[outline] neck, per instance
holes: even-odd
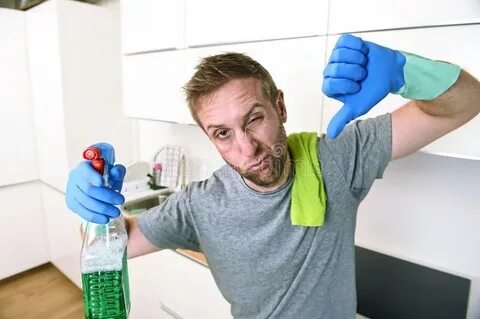
[[[254,190],[260,192],[267,192],[274,191],[282,186],[287,182],[289,177],[292,170],[292,164],[290,158],[290,154],[291,153],[287,152],[287,156],[283,171],[280,178],[275,184],[268,186],[262,186],[255,184],[249,180],[244,178],[243,178],[248,187],[249,187]]]

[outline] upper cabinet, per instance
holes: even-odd
[[[149,1],[124,0],[122,5],[124,10],[123,16],[137,16],[136,21],[141,20],[144,27],[135,30],[130,20],[123,21],[125,46],[132,44],[134,40],[149,43],[150,47],[124,51],[123,63],[124,73],[124,108],[126,116],[190,124],[194,123],[189,113],[182,88],[192,75],[195,67],[202,57],[228,51],[243,52],[257,60],[270,71],[278,87],[284,91],[288,117],[286,127],[288,132],[301,131],[325,131],[329,121],[342,104],[325,96],[321,92],[325,59],[330,55],[339,34],[348,32],[360,35],[365,39],[391,48],[408,51],[434,59],[451,61],[460,65],[476,77],[480,79],[480,65],[476,56],[480,48],[480,41],[474,41],[480,33],[480,1],[473,0],[425,2],[412,0],[392,1],[371,0],[364,2],[351,0],[319,1],[311,0],[293,1],[244,1],[235,6],[230,2],[215,0],[196,1],[186,0],[170,3],[165,0]],[[480,130],[480,116],[428,146],[421,151],[435,154],[466,158],[480,159],[480,148],[474,138]],[[366,115],[371,116],[392,111],[407,101],[397,95],[390,95]],[[170,24],[169,31],[165,36],[165,27],[147,27],[149,19],[160,24],[164,14],[177,19]],[[163,9],[153,10],[155,4]],[[145,10],[141,19],[140,10]]]
[[[160,50],[180,48],[184,46],[184,0],[121,0],[121,7],[122,33],[122,48],[123,54],[129,54],[156,50]]]
[[[324,51],[325,37],[312,37],[308,38],[259,42],[230,45],[214,46],[192,49],[151,53],[124,57],[124,102],[126,114],[131,117],[152,119],[187,124],[195,124],[190,114],[185,99],[185,95],[182,88],[194,73],[195,67],[203,57],[226,52],[238,52],[247,54],[262,64],[271,74],[279,89],[283,89],[288,117],[286,127],[288,131],[319,131],[321,126],[322,98],[321,87],[324,64]]]
[[[477,0],[462,0],[452,1],[448,0],[428,1],[404,0],[370,0],[366,1],[350,0],[335,0],[330,2],[329,27],[329,34],[378,30],[413,27],[480,22],[480,2]]]
[[[267,0],[263,1],[247,0],[239,2],[234,2],[218,0],[206,0],[202,1],[192,0],[186,0],[186,42],[188,47],[207,45],[244,42],[309,36],[326,34],[327,28],[327,19],[328,1],[308,0],[291,1],[287,0]]]
[[[238,52],[247,54],[265,67],[270,73],[278,88],[284,92],[284,97],[287,110],[287,117],[286,128],[287,132],[308,131],[320,132],[322,109],[322,95],[321,91],[322,79],[322,71],[324,67],[324,53],[325,37],[313,37],[309,38],[259,42],[209,47],[187,50],[185,67],[187,72],[186,79],[190,78],[193,74],[195,65],[199,63],[202,57],[227,52]]]
[[[31,90],[28,68],[28,62],[26,40],[25,16],[24,12],[0,8],[0,86],[1,90],[0,99],[0,148],[1,152],[0,161],[0,186],[38,179],[36,160],[33,117],[32,113]]]
[[[40,179],[59,190],[64,190],[69,170],[81,161],[84,148],[98,142],[110,142],[115,148],[118,161],[128,163],[132,158],[132,136],[130,124],[122,112],[120,37],[118,13],[112,10],[76,1],[58,0],[50,0],[26,11],[29,61],[35,119],[35,132],[38,149],[38,163]]]
[[[123,86],[124,108],[126,115],[135,118],[140,118],[166,121],[185,124],[194,124],[186,104],[182,88],[186,81],[184,50],[178,50],[176,51],[155,52],[147,54],[128,56],[123,57]]]
[[[480,63],[478,63],[478,53],[480,49],[480,41],[471,41],[480,34],[480,25],[471,25],[467,26],[456,26],[377,32],[361,33],[356,34],[365,40],[377,43],[391,48],[410,52],[436,60],[448,61],[457,64],[477,78],[480,78]],[[465,125],[433,142],[422,149],[423,152],[441,155],[480,160],[480,144],[478,138],[480,130],[480,117],[479,115]],[[398,95],[390,94],[362,118],[371,117],[393,111],[408,101]],[[326,131],[329,121],[343,104],[338,101],[325,97],[322,131]],[[331,52],[339,36],[331,36],[328,40],[327,56]]]
[[[197,1],[190,0],[122,0],[121,4],[122,20],[122,40],[123,54],[127,55],[146,52],[177,49],[181,48],[244,42],[325,35],[327,30],[327,20],[328,1],[302,0],[295,2],[283,0],[272,0],[260,1],[248,0],[234,4],[228,1],[214,0]]]

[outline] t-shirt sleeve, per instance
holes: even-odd
[[[189,206],[189,201],[187,189],[184,189],[169,196],[166,201],[157,206],[150,209],[138,217],[137,221],[140,230],[145,237],[155,246],[162,249],[186,249],[196,251],[200,251],[199,241],[193,225],[191,214]]]
[[[383,173],[391,158],[392,150],[391,125],[391,115],[388,113],[383,115],[363,120],[358,120],[346,126],[344,130],[336,139],[331,139],[325,136],[325,143],[327,148],[338,165],[348,186],[354,197],[360,200],[364,199],[371,187],[375,179],[379,179],[383,177]]]

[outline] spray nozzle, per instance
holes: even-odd
[[[113,166],[115,159],[115,155],[113,146],[107,143],[98,143],[88,147],[83,153],[83,158],[87,160],[91,160],[92,165],[102,176],[107,175],[107,178],[111,166]]]

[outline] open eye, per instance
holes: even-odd
[[[215,137],[219,139],[224,139],[230,136],[230,132],[227,130],[225,130],[221,129],[223,130],[219,130],[215,133]]]

